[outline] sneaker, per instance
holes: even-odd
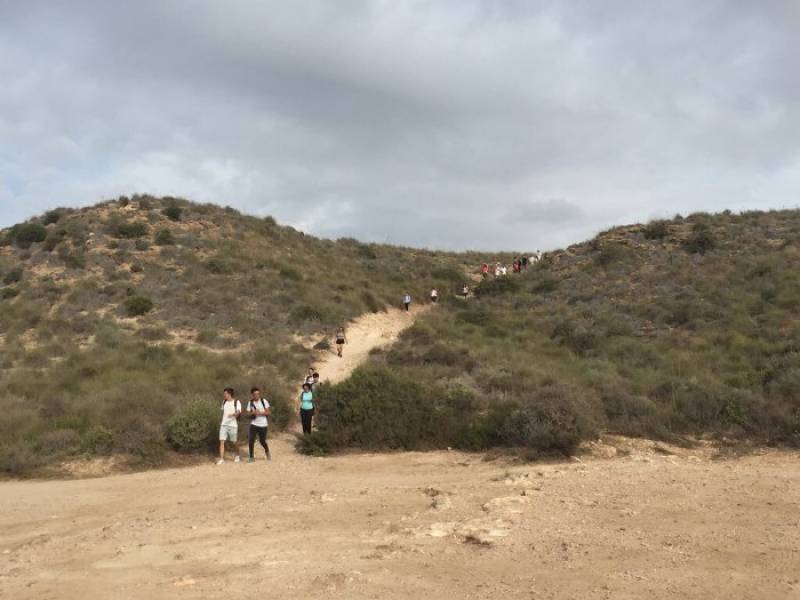
[[[268,451],[266,454],[266,459],[267,461],[271,461],[272,460],[270,451],[269,453]]]
[[[222,465],[224,463],[224,459],[221,458],[216,461],[217,466],[218,465]]]
[[[240,457],[237,455],[234,459],[234,463],[239,463],[240,461]]]
[[[248,459],[248,463],[254,463],[255,461],[256,460],[252,457],[249,457]]]

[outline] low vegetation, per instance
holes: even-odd
[[[279,428],[289,421],[288,401],[312,358],[312,350],[295,342],[297,334],[322,340],[353,317],[397,304],[406,288],[421,298],[430,286],[456,286],[453,273],[462,273],[475,257],[360,243],[351,239],[321,240],[276,223],[274,219],[245,216],[232,209],[191,203],[177,198],[123,197],[84,209],[56,209],[0,233],[0,406],[0,471],[23,475],[74,457],[112,451],[149,463],[158,463],[169,450],[189,451],[204,448],[210,421],[216,421],[219,395],[226,384],[243,391],[255,384],[262,386],[274,407],[272,425]]]
[[[578,443],[604,430],[630,435],[674,439],[689,435],[756,439],[769,444],[800,444],[800,238],[800,214],[796,210],[765,213],[703,215],[611,230],[590,241],[550,255],[521,275],[482,282],[468,301],[447,300],[441,309],[424,317],[388,352],[374,353],[368,366],[349,381],[323,391],[320,430],[303,444],[307,452],[323,453],[346,447],[524,447],[536,452],[571,452]],[[383,410],[396,396],[402,415],[410,404],[411,420]]]

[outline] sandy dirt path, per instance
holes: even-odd
[[[273,442],[275,461],[167,470],[79,481],[8,482],[0,484],[0,597],[20,599],[167,598],[407,598],[598,598],[800,598],[800,472],[797,453],[773,451],[738,459],[712,460],[709,453],[669,455],[638,449],[624,457],[523,465],[456,452],[351,455],[325,459],[295,455],[288,435]]]
[[[352,322],[346,328],[347,342],[344,346],[342,359],[337,356],[333,339],[331,339],[332,349],[321,353],[315,364],[323,382],[337,383],[347,378],[357,366],[364,362],[372,349],[385,347],[392,344],[404,330],[414,323],[417,317],[430,309],[431,305],[413,306],[409,313],[404,310],[391,308],[383,312],[365,314]]]

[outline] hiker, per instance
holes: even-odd
[[[251,397],[247,411],[249,416],[253,419],[249,428],[249,462],[254,462],[254,448],[256,437],[266,453],[266,460],[271,460],[271,455],[267,441],[268,421],[267,417],[271,414],[271,410],[269,402],[261,396],[261,390],[257,387],[251,388]]]
[[[308,370],[307,376],[304,380],[304,384],[308,384],[309,386],[313,385],[314,380],[313,376],[315,371],[313,367],[309,367]]]
[[[336,333],[335,338],[335,342],[337,350],[337,354],[340,359],[343,355],[343,345],[347,342],[344,327],[339,327]]]
[[[433,288],[430,294],[431,302],[435,304],[436,303],[438,302],[438,290],[435,288]]]
[[[302,425],[303,433],[306,434],[311,434],[313,416],[316,415],[314,395],[311,384],[305,383],[299,398],[300,404],[300,416]]]
[[[489,266],[487,263],[483,263],[482,267],[481,268],[481,274],[483,279],[487,279],[489,272]]]
[[[501,270],[500,272],[501,276],[506,276],[508,272],[507,269],[507,268],[504,264],[502,267],[501,265]]]
[[[466,284],[464,284],[462,290],[462,294],[465,300],[468,298],[469,290],[469,286]]]
[[[406,312],[409,312],[412,299],[410,295],[408,293],[404,293],[402,301],[405,308]]]
[[[318,372],[314,372],[313,377],[313,381],[311,385],[312,392],[316,393],[318,391],[318,387],[320,383],[320,375]]]
[[[225,442],[228,441],[233,444],[235,451],[234,463],[240,462],[238,439],[238,418],[242,411],[241,403],[235,399],[235,392],[233,388],[224,388],[223,401],[221,408],[222,416],[219,433],[219,458],[216,464],[220,465],[224,463]]]
[[[523,256],[521,259],[521,266],[522,270],[525,270],[527,268],[528,264],[528,258],[527,256]]]
[[[501,265],[498,261],[495,266],[495,271],[494,269],[495,277],[500,277],[501,273]]]

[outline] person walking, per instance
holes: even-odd
[[[430,294],[431,302],[435,304],[436,303],[438,302],[438,290],[435,288],[433,288]]]
[[[257,387],[251,388],[251,398],[248,404],[247,413],[253,419],[250,425],[248,441],[249,453],[249,462],[255,462],[254,449],[256,438],[265,451],[267,461],[271,459],[271,453],[267,442],[268,420],[267,416],[271,414],[271,408],[269,402],[261,396],[261,390]]]
[[[469,292],[469,286],[466,284],[464,284],[462,290],[462,295],[465,300],[468,298]]]
[[[411,303],[412,301],[411,295],[407,293],[406,292],[403,296],[402,301],[405,308],[406,312],[409,312]]]
[[[489,266],[487,263],[483,263],[482,267],[481,268],[481,274],[483,279],[487,278],[489,274]]]
[[[300,416],[303,430],[303,434],[310,434],[312,430],[312,421],[316,411],[314,395],[311,384],[305,383],[299,398],[300,406]]]
[[[336,333],[335,338],[335,342],[337,350],[337,354],[340,359],[343,355],[343,347],[347,342],[344,327],[339,327]]]
[[[315,371],[314,367],[309,367],[308,370],[307,375],[304,380],[304,384],[313,385],[314,380],[313,375]]]
[[[219,458],[216,463],[220,465],[224,463],[225,442],[229,442],[233,445],[235,452],[234,463],[240,462],[238,439],[238,418],[242,411],[241,403],[235,399],[235,392],[233,388],[225,388],[223,393],[222,416],[219,433]]]

